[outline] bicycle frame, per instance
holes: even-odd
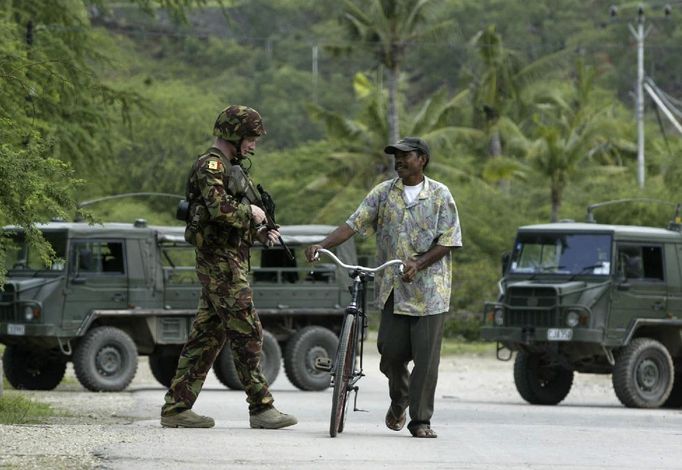
[[[339,266],[351,270],[349,274],[353,281],[350,287],[351,301],[346,308],[334,364],[329,369],[333,378],[332,410],[330,420],[330,436],[334,437],[343,430],[347,413],[349,392],[355,391],[354,411],[360,411],[357,407],[357,394],[359,387],[355,384],[363,377],[364,333],[367,326],[366,305],[367,307],[366,290],[367,278],[374,273],[393,265],[400,265],[401,273],[404,266],[401,260],[391,260],[375,268],[347,265],[327,250],[319,249],[317,256],[321,253],[327,255]],[[359,349],[359,365],[358,362],[358,347]]]
[[[365,331],[367,327],[367,321],[366,308],[367,304],[366,287],[368,274],[359,270],[355,270],[348,275],[354,280],[350,288],[351,292],[351,303],[346,307],[345,315],[353,315],[355,319],[355,324],[360,328],[355,328],[351,344],[352,346],[352,353],[351,357],[358,357],[357,350],[359,345],[359,369],[353,367],[353,373],[348,382],[348,388],[347,392],[353,391],[356,393],[354,403],[354,407],[353,411],[359,411],[357,407],[357,395],[358,389],[355,385],[363,375],[363,364]],[[336,371],[333,369],[333,377],[336,381]]]

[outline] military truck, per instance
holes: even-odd
[[[0,296],[0,343],[4,344],[3,369],[10,384],[16,388],[50,390],[60,384],[70,360],[81,384],[91,391],[118,391],[126,388],[136,373],[139,356],[149,356],[149,365],[154,376],[164,387],[170,385],[182,346],[187,339],[200,295],[200,288],[194,270],[194,249],[183,240],[184,227],[149,226],[140,219],[133,224],[109,223],[100,225],[56,222],[38,226],[59,257],[51,266],[44,267],[35,250],[25,242],[23,231],[15,226],[3,228],[10,244],[7,254],[8,277]],[[255,304],[264,328],[263,371],[271,384],[277,376],[283,359],[286,376],[301,390],[320,390],[329,386],[330,375],[313,367],[318,357],[331,358],[336,350],[344,307],[348,303],[347,276],[338,274],[334,265],[324,264],[309,265],[304,258],[303,247],[322,240],[334,227],[318,225],[280,227],[282,236],[296,257],[291,262],[282,248],[255,246],[251,253],[251,277]],[[227,388],[242,389],[230,351],[226,345],[213,365],[216,376]],[[337,248],[337,255],[351,263],[357,263],[355,247],[351,240]]]
[[[516,388],[521,397],[531,404],[556,405],[570,393],[575,373],[612,374],[612,384],[618,399],[628,408],[682,407],[682,236],[678,217],[667,229],[590,223],[553,223],[519,227],[512,252],[504,256],[498,301],[485,303],[481,334],[484,339],[497,342],[497,359],[508,360],[516,353],[513,371]]]

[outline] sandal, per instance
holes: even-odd
[[[413,437],[420,438],[437,438],[437,434],[432,430],[428,424],[420,424],[408,429]]]
[[[385,418],[385,423],[388,428],[395,431],[399,431],[403,429],[406,421],[406,411],[403,411],[401,417],[396,417],[391,406],[390,405]]]

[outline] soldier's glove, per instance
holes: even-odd
[[[269,235],[271,231],[265,225],[261,225],[257,230],[256,235],[259,241],[264,245],[269,248],[273,248],[276,238],[277,240],[277,231],[272,231],[276,233],[275,234],[274,239]]]

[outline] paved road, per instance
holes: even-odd
[[[195,407],[196,412],[213,416],[217,423],[215,428],[205,430],[161,429],[157,417],[164,392],[159,386],[137,380],[132,389],[137,407],[129,413],[140,419],[127,426],[131,438],[102,448],[98,454],[105,459],[107,469],[197,469],[208,468],[249,469],[346,469],[353,466],[364,469],[525,469],[563,468],[664,469],[682,469],[682,410],[631,410],[620,406],[611,388],[609,376],[578,375],[572,392],[562,405],[549,407],[527,405],[516,394],[511,375],[511,363],[500,363],[491,356],[444,358],[441,369],[433,428],[439,433],[438,439],[413,439],[406,430],[397,433],[384,428],[383,419],[388,404],[386,382],[378,369],[378,357],[371,355],[366,362],[367,377],[361,381],[358,407],[368,411],[351,413],[344,433],[333,439],[327,435],[331,392],[302,392],[295,389],[282,373],[272,386],[278,408],[298,416],[299,424],[292,428],[277,431],[249,429],[244,392],[228,391],[215,380],[212,373]]]

